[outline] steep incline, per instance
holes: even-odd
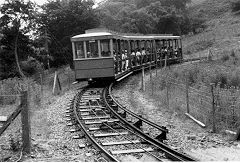
[[[185,54],[189,54],[193,53],[193,55],[197,56],[200,54],[202,55],[207,53],[209,49],[213,50],[214,54],[222,55],[222,54],[231,52],[233,50],[237,50],[240,46],[239,39],[240,41],[240,15],[236,14],[231,11],[231,2],[228,0],[206,0],[201,3],[196,5],[193,5],[190,10],[191,14],[206,19],[206,29],[200,33],[195,35],[190,36],[186,36],[183,40],[184,50]]]

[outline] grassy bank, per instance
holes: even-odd
[[[28,91],[28,98],[30,114],[31,132],[31,138],[36,139],[46,139],[50,133],[49,128],[51,125],[47,118],[46,110],[50,104],[52,104],[58,97],[58,96],[63,94],[72,87],[71,83],[75,80],[73,71],[69,67],[65,67],[59,70],[59,79],[61,84],[62,90],[56,97],[52,93],[53,82],[54,78],[54,72],[45,72],[42,76],[42,80],[40,80],[40,74],[38,74],[32,78],[27,78],[23,79],[15,78],[5,80],[0,82],[0,115],[9,116],[16,108],[20,102],[19,94],[23,91]],[[9,127],[0,138],[0,149],[1,147],[0,161],[4,161],[5,158],[9,161],[19,158],[21,150],[21,119],[19,115],[18,117]]]
[[[238,57],[232,53],[226,54],[219,60],[196,63],[189,63],[181,65],[177,65],[173,66],[169,69],[162,69],[158,71],[158,76],[153,75],[153,80],[147,83],[146,88],[148,94],[151,95],[153,94],[153,98],[159,101],[159,105],[164,105],[166,109],[170,112],[179,114],[179,116],[184,117],[184,113],[186,113],[189,104],[189,113],[205,124],[211,129],[213,121],[213,109],[212,104],[213,97],[215,102],[215,115],[217,130],[219,132],[227,129],[235,131],[240,124],[240,113],[239,109],[240,105],[239,101],[240,97],[240,65]]]

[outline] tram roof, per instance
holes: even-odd
[[[137,36],[133,35],[135,36],[129,35],[124,35],[126,36],[122,36],[131,40],[137,40],[135,39],[140,40],[145,40],[160,39],[178,39],[181,37],[179,36],[165,35],[135,35]]]
[[[124,34],[116,33],[116,32],[105,29],[92,29],[84,31],[86,32],[84,33],[86,34],[82,34],[74,36],[70,39],[73,41],[77,41],[101,39],[107,39],[114,38],[121,39],[138,40],[145,40],[162,39],[178,39],[181,37],[179,36],[174,36],[170,34],[152,34],[148,35],[132,34]]]
[[[72,37],[73,38],[79,38],[92,37],[102,36],[106,36],[113,35],[113,34],[106,32],[100,32],[96,33],[89,33],[77,35]]]

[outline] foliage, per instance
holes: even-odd
[[[222,62],[223,61],[226,61],[230,59],[229,55],[225,54],[221,57]]]
[[[237,1],[231,2],[232,11],[235,12],[236,12],[240,11],[240,1],[238,0]]]
[[[12,28],[7,28],[3,30],[4,37],[0,40],[0,44],[2,45],[2,49],[0,52],[0,57],[2,69],[1,67],[0,71],[0,80],[3,79],[5,79],[9,77],[19,76],[19,74],[17,71],[16,63],[14,54],[15,34],[15,30]],[[32,47],[32,43],[28,36],[25,35],[21,33],[19,33],[18,40],[18,56],[20,60],[25,60],[30,56],[34,56],[34,51]]]
[[[19,128],[15,134],[14,132],[15,135],[14,136],[11,134],[9,134],[9,137],[10,149],[15,152],[19,150],[20,150],[21,146],[21,139],[20,141],[21,137],[21,132]]]
[[[55,67],[60,66],[64,64],[72,64],[72,58],[71,45],[70,38],[74,35],[82,33],[87,29],[94,28],[99,25],[99,21],[92,6],[95,4],[91,1],[86,1],[72,0],[67,3],[62,3],[59,1],[51,1],[42,6],[43,12],[38,15],[39,31],[39,36],[43,36],[47,33],[50,40],[49,47],[49,52],[53,59],[51,65]],[[40,45],[43,46],[45,45]]]
[[[44,63],[45,67],[48,59],[52,67],[58,67],[62,65],[68,64],[72,65],[72,55],[70,38],[74,35],[82,33],[87,29],[97,27],[99,24],[99,20],[94,9],[92,8],[94,4],[93,1],[72,0],[67,3],[60,1],[50,1],[41,7],[40,11],[31,1],[26,2],[23,0],[5,0],[5,2],[0,8],[1,13],[0,24],[1,24],[0,35],[0,60],[2,64],[0,66],[0,79],[4,79],[10,77],[19,76],[19,73],[23,75],[20,62],[24,66],[23,69],[29,75],[38,70],[27,64],[27,58],[32,57]],[[28,37],[29,34],[34,34],[36,37]]]
[[[26,61],[22,61],[22,63],[21,63],[23,71],[28,75],[26,76],[31,76],[39,72],[43,72],[43,67],[41,63],[34,58],[33,57],[29,57]]]
[[[187,4],[192,1],[188,0],[133,0],[129,1],[117,0],[112,1],[108,0],[101,4],[99,8],[99,15],[102,19],[101,21],[101,25],[107,28],[118,31],[122,32],[133,33],[141,33],[145,34],[150,33],[171,33],[177,35],[186,34],[189,32],[194,31],[198,28],[203,28],[202,23],[205,21],[202,19],[192,18],[188,15],[187,8]]]
[[[20,55],[25,55],[23,54],[29,52],[24,50],[29,49],[27,44],[29,40],[26,36],[24,42],[19,42],[19,37],[25,38],[24,37],[24,35],[30,31],[34,25],[35,10],[35,6],[34,5],[31,1],[25,2],[23,1],[25,0],[5,0],[5,3],[2,5],[0,10],[2,15],[0,19],[0,26],[2,27],[3,33],[5,35],[5,39],[10,37],[10,40],[5,40],[5,46],[9,47],[10,45],[11,47],[12,48],[6,50],[11,50],[7,53],[14,53],[15,61],[16,66],[18,70],[18,73],[23,77],[24,75],[21,69],[19,62],[22,58],[21,57],[19,58],[19,46],[21,44],[23,43],[27,46],[22,46],[25,49],[21,49],[21,51],[25,52],[21,54]],[[3,59],[1,57],[1,60],[5,63]]]

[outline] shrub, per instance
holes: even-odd
[[[220,84],[220,87],[223,88],[224,88],[224,86],[228,84],[228,79],[227,81],[228,78],[227,73],[221,72],[216,71],[214,75],[214,76],[211,77],[211,83],[214,83],[215,85]]]
[[[233,2],[231,3],[231,7],[233,12],[237,12],[240,11],[240,1],[239,0],[235,2]]]
[[[240,67],[239,67],[232,72],[230,77],[229,78],[228,84],[232,86],[240,86]]]
[[[233,51],[235,50],[232,50],[230,56],[235,58],[236,56],[235,52]]]
[[[221,59],[224,63],[225,62],[229,60],[230,59],[229,55],[225,54],[221,57]]]
[[[30,76],[31,76],[38,72],[43,71],[43,67],[41,63],[34,58],[30,57],[29,56],[28,60],[21,62],[22,70],[26,73],[28,73],[25,75]]]
[[[14,136],[11,134],[9,134],[9,137],[10,149],[15,152],[19,150],[21,147],[21,139],[20,141],[21,137],[21,134],[20,129],[18,130],[14,133],[15,135]]]
[[[200,71],[200,68],[197,66],[192,66],[194,67],[190,67],[190,68],[185,75],[190,85],[191,85],[197,82]]]

